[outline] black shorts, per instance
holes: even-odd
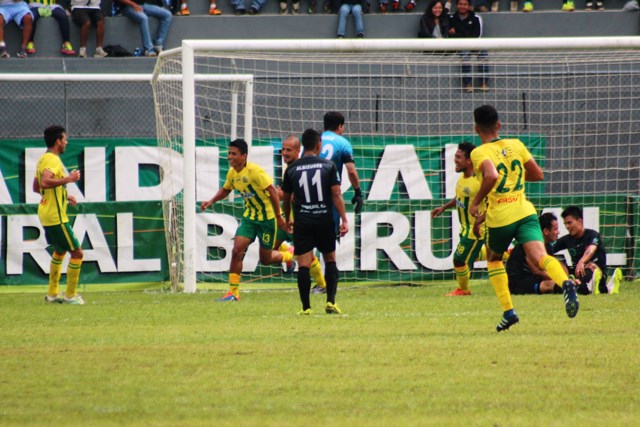
[[[508,276],[508,284],[510,293],[515,295],[534,294],[538,294],[540,293],[539,289],[540,279],[533,275],[519,275],[517,276]]]
[[[333,221],[330,222],[312,225],[306,224],[295,224],[293,236],[294,250],[294,255],[300,255],[312,251],[315,247],[323,254],[334,252],[336,247],[336,235]]]
[[[72,19],[75,24],[81,27],[85,22],[90,21],[95,27],[98,22],[104,20],[104,15],[101,9],[77,8],[72,9]]]

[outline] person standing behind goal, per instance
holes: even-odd
[[[336,243],[336,229],[338,225],[334,223],[333,210],[337,210],[341,221],[339,228],[340,237],[348,233],[348,223],[340,188],[340,178],[335,164],[328,160],[320,158],[319,154],[322,146],[321,135],[313,129],[306,129],[302,135],[303,157],[296,161],[287,168],[282,182],[284,215],[287,220],[286,229],[291,230],[293,223],[291,212],[293,198],[295,225],[293,229],[294,252],[298,259],[298,287],[303,309],[297,314],[304,315],[312,315],[309,295],[311,283],[309,268],[314,256],[313,251],[315,247],[322,253],[325,264],[326,298],[325,313],[330,314],[342,314],[335,302],[338,283],[338,272],[335,253]]]
[[[547,254],[535,207],[525,198],[525,181],[542,181],[543,172],[522,142],[517,139],[504,139],[499,136],[501,126],[496,109],[490,105],[484,105],[474,110],[475,130],[483,144],[472,151],[471,157],[476,175],[482,178],[480,188],[469,209],[469,213],[477,218],[481,213],[478,208],[487,197],[486,224],[487,265],[489,277],[503,310],[503,317],[496,328],[498,332],[508,329],[520,320],[514,310],[508,285],[508,277],[502,261],[503,254],[514,239],[522,245],[527,257],[549,275],[554,282],[562,284],[566,313],[571,318],[576,316],[579,306],[575,285],[568,277],[558,260]]]
[[[228,152],[229,170],[224,184],[211,199],[201,204],[201,212],[217,202],[228,197],[232,190],[236,190],[243,199],[245,210],[241,221],[235,235],[229,271],[229,292],[217,300],[221,302],[234,302],[240,300],[239,288],[244,257],[249,246],[255,239],[259,237],[259,258],[262,265],[278,264],[291,261],[294,255],[287,252],[282,253],[274,250],[278,227],[284,227],[285,222],[281,215],[279,198],[271,177],[259,165],[247,161],[248,151],[248,143],[241,138],[230,142]]]
[[[330,111],[325,114],[323,119],[324,125],[324,131],[321,136],[322,140],[322,148],[320,153],[320,157],[330,160],[336,165],[339,178],[342,179],[342,175],[343,165],[346,165],[348,178],[354,190],[354,196],[351,201],[354,206],[354,213],[359,214],[363,205],[363,195],[360,186],[359,178],[353,157],[353,150],[350,143],[343,135],[345,123],[345,118],[340,112]],[[339,224],[339,218],[336,211],[334,213],[334,219],[337,228]]]
[[[85,303],[83,298],[77,294],[77,290],[83,257],[83,252],[69,223],[67,212],[67,205],[76,206],[76,197],[67,194],[66,184],[79,181],[81,175],[78,170],[73,170],[70,174],[65,176],[64,166],[59,156],[65,152],[68,142],[65,127],[54,125],[45,129],[44,138],[47,148],[46,153],[42,155],[38,161],[36,171],[32,186],[34,192],[41,194],[42,198],[38,207],[38,217],[44,229],[47,241],[54,249],[51,260],[48,292],[44,299],[46,303],[63,303],[80,305]],[[58,296],[58,290],[62,269],[62,263],[67,251],[72,255],[68,265],[66,290],[64,298]]]

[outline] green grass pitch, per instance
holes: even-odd
[[[215,303],[219,290],[187,295],[156,291],[100,292],[87,288],[85,306],[44,305],[42,293],[0,293],[1,319],[0,344],[0,426],[320,426],[640,426],[640,283],[625,282],[619,295],[582,296],[580,312],[574,320],[566,317],[561,295],[513,296],[521,322],[505,333],[494,332],[502,313],[490,284],[480,281],[472,283],[472,297],[443,297],[455,286],[452,282],[419,286],[366,286],[341,288],[336,299],[346,315],[333,317],[323,313],[324,295],[312,295],[313,317],[300,317],[297,289],[262,289],[257,285],[244,292],[240,303]]]

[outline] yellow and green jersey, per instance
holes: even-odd
[[[488,195],[487,201],[486,225],[493,228],[509,225],[527,216],[536,215],[536,211],[532,203],[525,198],[525,173],[524,164],[532,158],[531,154],[519,139],[497,139],[483,144],[471,152],[471,157],[475,173],[481,177],[480,166],[484,161],[490,160],[498,171],[498,180],[494,187]]]
[[[230,191],[236,190],[243,199],[245,208],[243,217],[253,220],[262,221],[275,218],[275,214],[267,188],[273,184],[273,180],[261,167],[256,164],[248,161],[246,165],[240,172],[231,167],[228,173],[223,188]]]
[[[461,176],[456,185],[456,207],[461,227],[460,232],[460,236],[476,240],[482,239],[484,235],[484,225],[480,229],[481,235],[477,237],[473,231],[476,219],[469,214],[469,207],[479,190],[480,186],[480,182],[475,174],[469,177]],[[487,209],[483,201],[479,207],[480,212],[483,212]]]
[[[41,156],[37,164],[36,175],[42,197],[38,209],[38,216],[43,226],[52,226],[68,222],[67,212],[67,194],[66,185],[62,185],[51,188],[43,189],[41,181],[42,175],[45,170],[49,170],[57,179],[65,178],[64,167],[58,155],[48,152]]]

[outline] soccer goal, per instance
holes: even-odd
[[[184,181],[165,186],[163,205],[172,284],[193,293],[197,282],[226,282],[234,235],[242,210],[242,201],[237,195],[201,214],[198,203],[211,197],[223,183],[227,172],[226,147],[231,138],[244,137],[250,144],[249,160],[260,164],[279,183],[283,168],[279,152],[282,139],[311,127],[322,131],[322,116],[328,111],[341,111],[346,119],[345,136],[351,141],[365,197],[364,211],[355,217],[349,203],[353,193],[346,179],[342,187],[353,229],[338,245],[338,259],[342,282],[414,283],[452,279],[452,258],[458,239],[459,225],[454,211],[432,220],[429,212],[452,198],[457,178],[452,158],[459,142],[480,143],[473,130],[472,109],[486,103],[496,106],[500,114],[502,136],[522,139],[545,170],[545,182],[528,184],[528,195],[539,209],[559,214],[566,205],[583,206],[586,226],[602,233],[609,253],[609,266],[622,266],[629,277],[639,269],[640,167],[637,142],[640,135],[640,39],[633,37],[608,38],[421,40],[340,40],[184,41],[181,48],[163,52],[158,59],[152,83],[155,98],[158,140],[167,159],[162,168],[182,168]],[[260,266],[255,243],[245,257],[243,281],[274,282],[293,281],[277,268]]]

